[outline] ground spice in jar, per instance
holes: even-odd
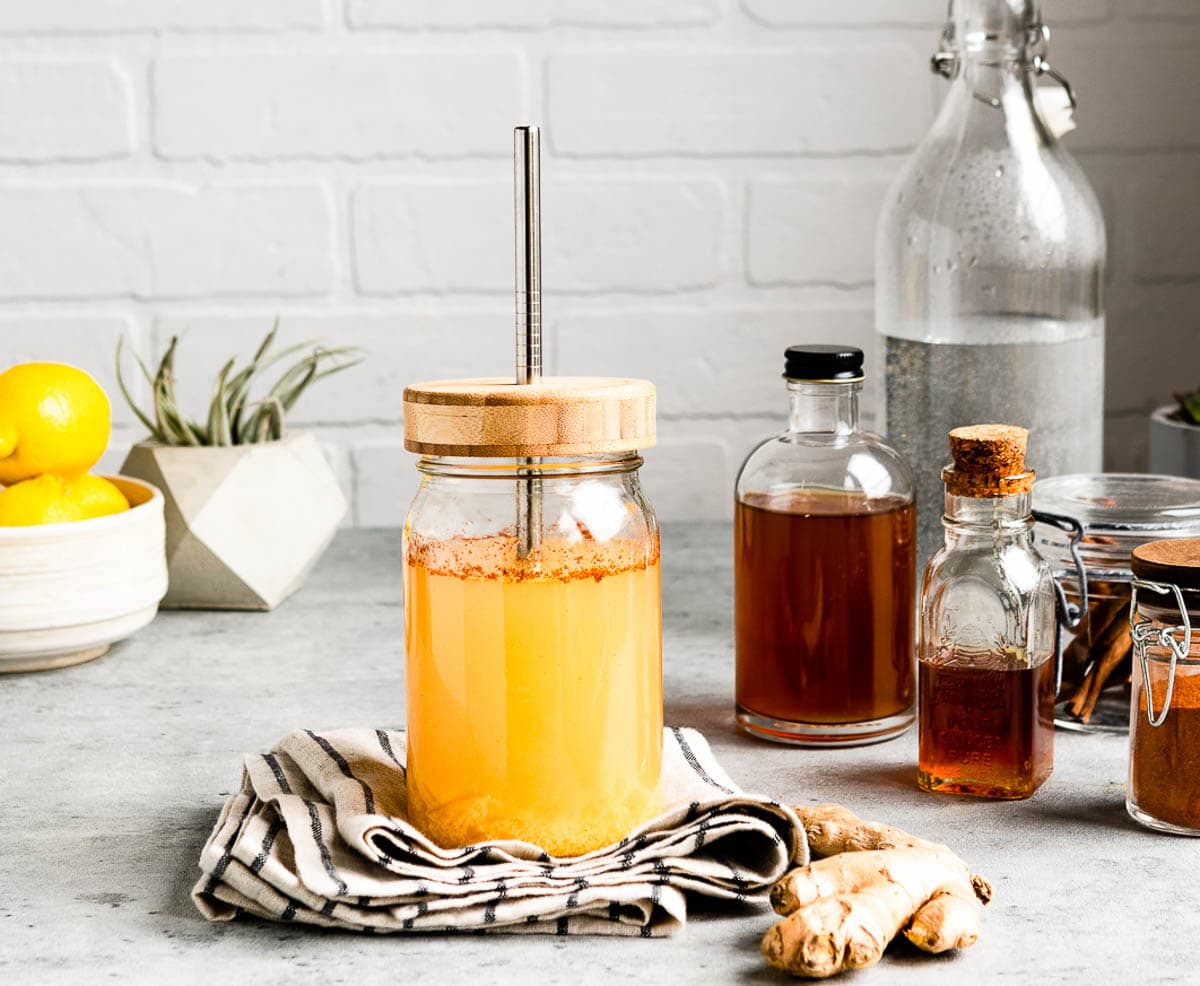
[[[1145,686],[1138,680],[1131,746],[1131,794],[1138,808],[1158,820],[1180,827],[1200,830],[1200,664],[1188,666],[1181,663],[1177,667],[1170,707],[1163,723],[1155,728],[1147,719]],[[1161,710],[1165,698],[1169,667],[1166,661],[1149,661],[1152,679],[1150,689],[1155,713]]]
[[[1130,560],[1137,593],[1132,619],[1135,639],[1133,697],[1131,721],[1131,760],[1127,806],[1133,818],[1151,827],[1187,834],[1200,834],[1200,577],[1200,537],[1149,542],[1134,549]],[[1150,723],[1148,711],[1162,721],[1157,727]],[[1185,636],[1180,621],[1188,627]]]

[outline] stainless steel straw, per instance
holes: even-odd
[[[515,225],[515,276],[516,384],[521,385],[537,384],[542,374],[540,175],[540,127],[523,125],[514,130]],[[517,505],[518,554],[525,559],[539,547],[542,519],[542,496],[541,479],[530,475],[541,459],[526,457],[524,463],[528,470],[524,479],[518,483]]]

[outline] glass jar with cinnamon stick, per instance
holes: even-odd
[[[1200,538],[1155,541],[1138,547],[1132,554],[1132,602],[1129,621],[1133,646],[1133,674],[1130,712],[1131,754],[1126,807],[1133,818],[1145,826],[1170,833],[1200,836]]]
[[[1055,713],[1057,726],[1080,731],[1124,732],[1128,729],[1133,647],[1128,622],[1132,577],[1130,558],[1133,549],[1150,541],[1200,536],[1200,481],[1178,477],[1114,473],[1065,475],[1037,481],[1033,494],[1038,548],[1051,563],[1076,625],[1060,634],[1062,672]],[[1073,540],[1086,577],[1081,584],[1071,549]]]

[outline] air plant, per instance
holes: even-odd
[[[179,338],[173,335],[153,375],[137,353],[133,355],[152,392],[152,413],[142,410],[131,396],[122,373],[123,339],[118,344],[116,355],[117,382],[124,399],[155,441],[168,446],[233,446],[279,440],[284,436],[286,415],[312,383],[362,362],[361,350],[354,347],[326,348],[310,340],[270,353],[278,331],[277,319],[247,365],[238,368],[236,357],[228,360],[217,375],[206,421],[189,420],[180,409],[175,392],[175,359]],[[307,352],[286,367],[263,397],[251,400],[252,388],[266,370],[301,351]]]

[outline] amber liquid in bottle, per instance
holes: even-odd
[[[1021,661],[1008,654],[986,656],[953,654],[919,662],[919,785],[927,790],[1003,799],[1018,799],[1030,796],[1052,774],[1055,660],[1048,658],[1033,667],[1020,666]]]
[[[735,526],[736,690],[739,715],[754,717],[756,731],[770,731],[770,722],[814,725],[812,740],[820,742],[819,727],[884,720],[909,713],[914,700],[915,505],[899,496],[868,499],[860,494],[831,491],[805,491],[782,494],[751,494],[737,504]],[[780,729],[779,738],[797,739],[796,731]]]

